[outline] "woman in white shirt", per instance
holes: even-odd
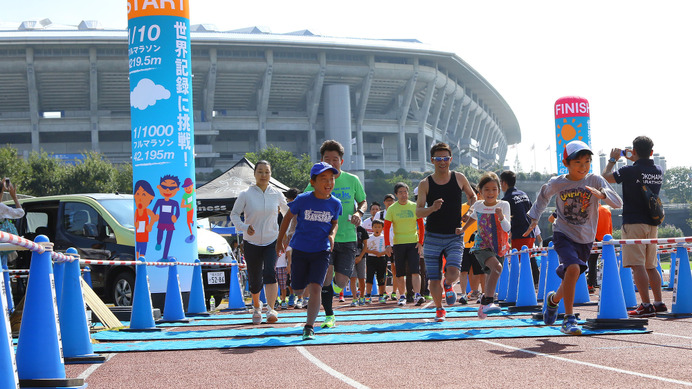
[[[25,213],[18,200],[16,193],[16,189],[10,182],[9,178],[5,178],[0,185],[0,199],[4,190],[8,191],[15,204],[15,208],[10,207],[0,202],[0,230],[9,233],[17,234],[16,229],[8,219],[18,219],[24,216]],[[3,271],[7,300],[7,305],[9,312],[13,312],[14,308],[9,277],[9,273]],[[9,252],[0,252],[1,270],[8,270],[8,262]]]
[[[275,323],[278,319],[277,313],[273,308],[278,292],[278,286],[275,272],[276,256],[275,245],[278,234],[278,212],[285,213],[288,208],[283,192],[269,185],[271,177],[271,166],[268,161],[261,160],[255,165],[254,172],[256,183],[240,193],[234,204],[231,214],[231,219],[237,230],[243,232],[243,240],[244,256],[247,267],[249,289],[252,296],[253,310],[253,324],[260,324],[262,320],[262,304],[260,300],[260,293],[264,285],[268,307],[266,319],[268,323]],[[241,220],[240,214],[244,214],[244,220]]]

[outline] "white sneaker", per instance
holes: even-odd
[[[256,325],[261,324],[262,320],[262,303],[260,300],[259,307],[254,307],[253,309],[252,322]]]
[[[266,316],[267,322],[267,323],[271,324],[276,322],[278,319],[278,314],[276,310],[272,309],[268,309]]]
[[[405,295],[401,295],[398,301],[397,305],[400,306],[405,306],[406,304],[406,297]]]

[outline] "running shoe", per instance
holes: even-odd
[[[358,301],[358,305],[360,306],[364,306],[365,304],[365,298],[363,298],[361,297]]]
[[[407,299],[405,295],[401,295],[398,301],[397,305],[400,306],[405,306],[407,301]]]
[[[654,303],[653,303],[656,313],[660,313],[667,312],[668,310],[666,304],[662,302],[658,303],[660,304]]]
[[[468,303],[467,297],[465,295],[461,295],[458,300],[457,302],[462,305],[467,305]]]
[[[313,340],[315,339],[315,335],[314,330],[312,327],[307,327],[306,325],[303,330],[302,340]]]
[[[288,305],[286,301],[283,301],[281,304],[281,309],[284,310],[288,309]]]
[[[393,301],[397,300],[397,296],[396,293],[392,292],[390,297],[392,301]]]
[[[421,305],[426,301],[424,297],[421,295],[417,293],[414,298],[415,304],[416,306],[420,306]]]
[[[656,308],[651,304],[644,305],[642,302],[636,309],[628,312],[629,317],[639,318],[654,317],[656,314]]]
[[[294,294],[290,294],[288,298],[288,305],[289,307],[293,307],[295,304],[295,296]]]
[[[339,302],[345,302],[345,300],[344,296],[343,291],[339,293]]]
[[[272,324],[278,321],[278,314],[276,310],[272,309],[268,309],[266,316],[267,323]]]
[[[467,296],[467,301],[471,301],[480,298],[480,292],[476,290],[472,290]]]
[[[365,298],[365,303],[367,304],[371,304],[372,302],[372,298],[373,297],[369,296]]]
[[[495,304],[493,303],[489,303],[491,304],[484,305],[480,305],[478,311],[478,317],[481,319],[485,319],[488,315],[488,314],[501,312],[501,308]]]
[[[445,321],[446,317],[446,310],[443,308],[437,308],[436,310],[436,314],[435,321],[437,322],[441,322]]]
[[[388,298],[388,296],[386,295],[382,296],[380,296],[378,301],[383,304],[386,304],[386,302]]]
[[[329,315],[331,316],[326,316],[322,324],[321,325],[322,328],[331,328],[335,326],[335,316],[333,315]]]
[[[358,302],[357,300],[353,300],[350,305],[352,307],[356,307],[358,306]]]
[[[557,318],[558,312],[558,304],[551,303],[552,299],[556,292],[552,291],[547,294],[546,300],[543,307],[543,320],[546,325],[550,325],[554,324]]]
[[[424,296],[427,301],[429,301],[433,300],[432,296],[429,294],[428,294]]]
[[[573,315],[565,315],[563,323],[560,329],[562,333],[570,335],[581,335],[582,333],[581,327],[578,326],[576,317]]]
[[[450,306],[454,305],[456,301],[456,292],[454,292],[453,287],[444,283],[443,284],[445,295],[446,305]]]
[[[295,303],[294,308],[295,309],[302,309],[303,305],[303,300],[302,298],[298,298]]]
[[[595,287],[591,285],[588,285],[588,293],[590,294],[594,294],[595,292]]]
[[[261,324],[262,320],[262,303],[260,300],[259,307],[255,307],[253,308],[252,321],[255,325]]]

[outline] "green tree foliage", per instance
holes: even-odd
[[[18,154],[16,149],[8,145],[0,149],[0,178],[8,177],[15,182],[19,182],[26,174],[26,163]]]
[[[688,167],[675,167],[667,170],[664,176],[664,182],[662,188],[665,192],[666,196],[671,203],[688,203],[692,202],[692,168]]]
[[[100,154],[96,152],[84,152],[82,160],[78,162],[70,168],[66,170],[64,182],[68,187],[66,188],[69,193],[113,192],[117,190],[118,179],[117,181],[118,170]]]
[[[133,167],[131,163],[127,163],[116,167],[115,186],[115,190],[119,192],[119,193],[132,194],[133,190]]]
[[[309,171],[313,164],[310,158],[307,154],[303,154],[300,159],[296,158],[291,152],[282,150],[274,145],[269,147],[257,153],[246,153],[245,156],[253,164],[260,160],[266,160],[272,165],[272,177],[278,180],[289,187],[294,187],[303,190],[307,185],[309,181]]]
[[[26,162],[26,175],[22,177],[18,187],[20,193],[36,196],[55,195],[69,193],[77,193],[76,188],[65,181],[65,174],[68,167],[61,161],[52,157],[44,151],[38,152],[31,152]]]
[[[480,180],[480,178],[484,171],[478,169],[470,166],[464,165],[459,165],[455,170],[460,172],[464,174],[468,180],[472,185],[477,185]]]

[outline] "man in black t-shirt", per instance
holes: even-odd
[[[634,162],[632,166],[624,166],[616,171],[612,171],[615,164],[621,157],[622,150],[618,148],[611,149],[610,158],[602,174],[609,183],[622,183],[623,199],[623,208],[622,239],[657,239],[657,223],[648,215],[648,205],[645,201],[642,192],[642,186],[646,184],[656,195],[660,191],[663,181],[663,173],[661,167],[654,164],[650,157],[653,153],[653,141],[645,136],[639,136],[633,140],[633,148],[626,150],[625,157]],[[623,266],[631,268],[634,281],[641,299],[641,303],[636,310],[628,312],[630,317],[650,317],[655,316],[657,312],[666,312],[668,307],[662,302],[661,279],[657,269],[657,244],[628,244],[622,246]],[[650,286],[655,300],[652,305],[649,296]]]

